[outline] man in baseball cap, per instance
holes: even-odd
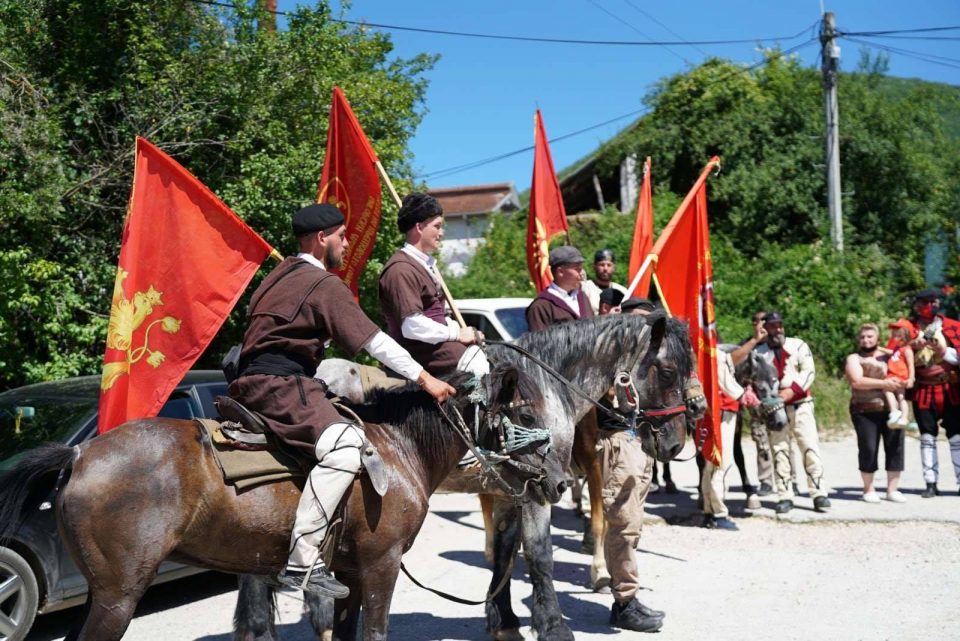
[[[584,257],[576,247],[565,245],[550,250],[548,261],[553,279],[552,283],[536,297],[526,310],[529,331],[539,331],[553,324],[586,318],[595,315],[581,287],[583,276]]]

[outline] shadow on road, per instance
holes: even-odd
[[[237,576],[213,572],[206,572],[201,574],[155,586],[149,589],[137,607],[134,618],[179,607],[190,602],[211,597],[237,589]],[[82,624],[85,613],[83,605],[38,617],[29,635],[30,641],[49,641],[66,636],[73,627],[78,627]]]

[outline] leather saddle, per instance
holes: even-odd
[[[259,414],[248,409],[231,397],[216,396],[214,403],[225,422],[221,422],[220,432],[226,437],[240,444],[241,449],[268,449],[272,444],[269,436],[270,432],[269,426]],[[362,470],[366,471],[372,486],[379,496],[384,496],[388,488],[388,479],[383,461],[374,445],[365,438],[361,451]]]

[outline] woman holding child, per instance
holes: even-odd
[[[850,384],[852,392],[850,407],[851,417],[857,434],[859,454],[859,467],[863,482],[863,501],[870,503],[878,503],[882,500],[874,488],[874,477],[878,467],[879,444],[883,442],[887,480],[886,500],[898,503],[906,502],[905,496],[897,489],[904,466],[904,416],[891,415],[886,395],[891,394],[891,401],[898,403],[909,381],[898,376],[888,377],[888,364],[893,352],[879,347],[879,330],[876,324],[868,323],[860,326],[858,333],[858,352],[848,355],[845,366],[845,374]],[[898,358],[905,358],[901,352]]]

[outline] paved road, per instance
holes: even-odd
[[[825,470],[834,489],[834,509],[827,515],[814,513],[809,498],[799,498],[797,509],[783,518],[772,514],[772,500],[750,518],[742,513],[743,495],[733,490],[728,498],[741,529],[737,534],[696,528],[695,502],[696,468],[692,462],[673,466],[680,492],[674,495],[658,494],[650,498],[648,519],[641,542],[642,600],[669,613],[660,640],[706,637],[717,639],[958,639],[960,612],[954,605],[960,589],[960,504],[945,441],[939,445],[944,472],[940,488],[951,495],[929,500],[920,499],[919,445],[914,437],[908,440],[908,457],[903,486],[908,503],[870,505],[860,501],[855,441],[850,437],[824,444]],[[489,576],[482,559],[483,532],[475,497],[453,495],[433,497],[431,513],[415,546],[405,558],[408,567],[425,583],[470,598],[481,598]],[[207,574],[151,589],[124,638],[140,641],[229,641],[235,593],[233,576]],[[561,606],[579,640],[635,638],[639,635],[613,631],[606,624],[610,597],[588,591],[589,557],[579,553],[579,525],[568,503],[554,510],[555,573]],[[484,640],[482,607],[459,606],[419,590],[401,575],[391,617],[391,640]],[[284,593],[279,596],[279,629],[285,641],[316,639],[302,616],[298,595]],[[32,639],[43,641],[61,639],[76,616],[76,610],[41,617]],[[522,562],[515,569],[512,590],[518,615],[528,621],[530,596]]]

